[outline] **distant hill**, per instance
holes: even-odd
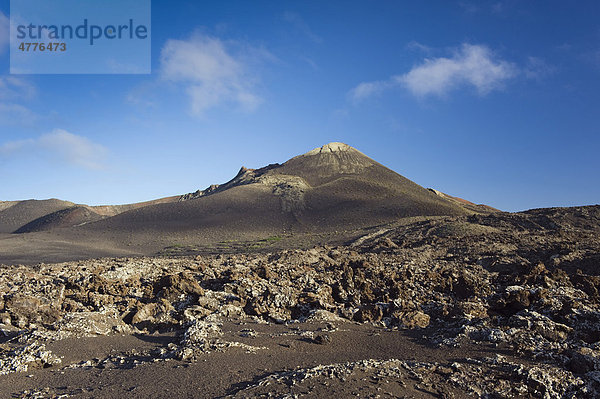
[[[43,216],[74,206],[74,204],[70,202],[53,199],[47,200],[36,200],[16,201],[0,203],[0,233],[11,233],[23,226]],[[6,204],[5,206],[1,204]]]
[[[34,220],[22,226],[14,232],[18,234],[39,231],[51,230],[56,228],[80,226],[84,224],[99,220],[103,218],[102,216],[95,212],[90,207],[84,206],[71,206],[71,207],[59,210]]]
[[[117,215],[123,212],[151,205],[179,201],[180,195],[156,200],[131,204],[119,205],[108,205],[96,206],[78,205],[70,202],[53,199],[47,200],[8,201],[0,203],[0,233],[17,233],[17,234],[51,230],[58,228],[73,227],[82,225]]]

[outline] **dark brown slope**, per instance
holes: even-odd
[[[294,158],[283,164],[281,168],[273,169],[272,174],[290,175],[299,176],[313,188],[306,193],[306,207],[312,211],[305,214],[306,221],[317,223],[329,221],[333,224],[363,226],[387,222],[401,217],[418,216],[456,215],[466,214],[463,208],[446,200],[433,195],[430,191],[376,162],[355,149],[343,143],[331,143]]]
[[[11,233],[23,226],[41,217],[60,210],[72,207],[74,204],[70,202],[53,199],[47,200],[30,200],[14,202],[9,206],[0,211],[0,233]]]
[[[127,204],[119,205],[111,205],[89,206],[92,211],[102,216],[111,217],[130,210],[141,208],[147,206],[165,203],[177,202],[181,196],[172,196],[153,200],[136,203]]]
[[[332,143],[295,158],[281,165],[274,164],[264,168],[255,170],[242,168],[236,177],[228,183],[184,196],[180,202],[155,205],[129,211],[101,221],[82,226],[82,230],[96,233],[109,232],[113,235],[123,233],[144,240],[160,240],[160,236],[168,235],[172,241],[193,237],[208,241],[228,239],[234,237],[259,238],[267,235],[298,232],[326,232],[350,230],[384,223],[406,216],[461,215],[468,213],[463,208],[440,197],[381,165],[349,146],[339,143]]]
[[[488,205],[482,204],[477,204],[462,198],[452,196],[434,189],[428,189],[438,196],[443,198],[460,206],[470,211],[478,213],[486,213],[501,212],[501,211]]]
[[[45,231],[60,228],[77,226],[97,221],[106,217],[111,217],[127,211],[157,204],[176,202],[180,200],[180,196],[173,196],[144,202],[120,205],[105,205],[99,206],[77,205],[71,202],[54,199],[46,200],[8,201],[0,202],[0,233],[26,233],[38,231]]]
[[[109,232],[115,234],[120,232],[140,234],[141,239],[146,233],[150,237],[158,238],[157,234],[174,237],[178,235],[183,236],[200,231],[204,237],[221,237],[229,234],[237,236],[253,236],[277,231],[293,222],[289,216],[281,212],[278,200],[266,186],[255,184],[232,187],[225,192],[192,200],[174,203],[160,204],[132,210],[104,220],[84,226],[80,229],[91,232]]]
[[[73,206],[68,208],[57,211],[41,217],[30,222],[16,230],[15,233],[19,234],[40,231],[53,230],[51,229],[66,227],[73,227],[100,220],[104,217],[95,212],[88,206]]]

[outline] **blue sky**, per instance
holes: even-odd
[[[87,204],[126,203],[185,193],[230,180],[241,166],[258,167],[284,160],[332,141],[343,141],[421,185],[510,211],[542,207],[600,203],[600,17],[600,2],[579,0],[576,5],[562,1],[329,1],[230,1],[224,2],[152,1],[152,75],[9,75],[8,38],[9,2],[0,2],[0,200],[58,198]]]

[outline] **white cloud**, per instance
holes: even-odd
[[[157,82],[153,81],[147,81],[137,86],[126,95],[125,100],[131,104],[147,108],[154,108],[158,107],[159,103],[157,93]]]
[[[308,64],[312,69],[316,71],[319,70],[319,67],[317,63],[311,58],[304,56],[300,56],[299,58]]]
[[[292,12],[286,11],[283,16],[283,19],[290,24],[301,33],[307,37],[312,41],[316,43],[322,43],[323,39],[319,35],[315,34],[301,16],[297,14]]]
[[[43,135],[35,139],[30,139],[7,142],[0,146],[0,157],[8,157],[23,154],[37,156],[42,155],[49,156],[61,162],[65,162],[70,164],[88,169],[98,170],[104,168],[104,163],[107,152],[106,148],[84,137],[73,134],[61,129],[56,129],[51,132]]]
[[[0,76],[0,125],[15,125],[30,126],[34,124],[38,117],[35,113],[25,106],[17,103],[26,100],[32,99],[36,94],[36,88],[30,83],[27,80],[13,76]]]
[[[262,102],[261,98],[253,92],[253,81],[242,61],[242,57],[233,55],[224,41],[213,37],[197,34],[188,40],[168,40],[162,50],[160,75],[163,80],[183,85],[191,101],[191,112],[196,115],[202,115],[206,110],[222,104],[233,103],[247,111],[252,111]]]
[[[406,74],[395,78],[399,82],[406,86],[414,94],[420,96],[432,94],[441,95],[458,86],[469,85],[475,87],[480,94],[485,94],[502,86],[504,82],[517,74],[517,69],[515,65],[506,61],[496,59],[490,50],[485,46],[465,44],[450,58],[444,58],[426,59],[424,63],[415,67]]]
[[[38,119],[38,115],[32,111],[28,108],[19,104],[9,103],[0,103],[0,125],[10,125],[29,126],[33,126]]]
[[[8,46],[10,41],[10,23],[9,19],[5,14],[0,11],[0,55],[4,52]]]
[[[35,96],[36,90],[34,86],[26,80],[24,79],[8,75],[10,76],[0,76],[0,100],[15,100],[30,99]]]
[[[380,93],[386,89],[394,86],[396,84],[392,81],[375,81],[373,82],[365,82],[361,83],[350,91],[349,98],[354,102],[359,102],[367,98]]]
[[[416,96],[421,97],[430,95],[442,96],[454,89],[462,87],[474,87],[480,95],[484,95],[494,90],[501,88],[506,81],[514,77],[520,73],[519,69],[512,63],[497,58],[487,47],[479,45],[464,44],[450,57],[428,58],[405,74],[394,76],[387,80],[370,82],[363,82],[350,91],[349,95],[352,100],[359,101],[387,89],[395,87],[403,87]]]
[[[51,133],[41,136],[38,140],[38,144],[43,148],[55,154],[59,157],[73,164],[82,166],[91,169],[101,169],[103,166],[103,161],[106,155],[107,150],[102,146],[91,141],[84,137],[73,134],[61,129],[54,129]]]
[[[433,49],[430,47],[416,41],[410,41],[406,46],[407,49],[421,52],[426,54],[430,54],[431,53]]]
[[[556,72],[556,68],[547,64],[544,60],[536,57],[528,57],[528,60],[523,72],[528,79],[540,80]]]
[[[23,140],[8,142],[0,145],[0,156],[6,157],[15,153],[27,147],[35,144],[35,141],[31,139]]]

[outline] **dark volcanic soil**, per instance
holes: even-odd
[[[600,206],[535,210],[519,214],[497,214],[413,219],[382,226],[342,246],[270,251],[235,248],[228,254],[97,259],[57,264],[6,266],[0,269],[0,329],[3,335],[0,354],[0,397],[349,397],[385,397],[596,398],[600,393]]]
[[[1,397],[10,397],[16,393],[28,395],[24,391],[43,393],[44,397],[55,395],[86,398],[101,397],[105,398],[234,397],[252,397],[272,393],[287,393],[315,397],[368,395],[378,391],[384,397],[396,397],[403,395],[419,398],[437,397],[446,390],[460,397],[468,393],[465,389],[446,387],[444,373],[430,369],[425,383],[411,372],[416,361],[445,365],[450,368],[454,362],[464,362],[465,357],[505,356],[508,350],[490,345],[477,345],[467,344],[461,348],[452,348],[442,351],[428,345],[416,334],[338,320],[333,322],[309,322],[286,325],[258,323],[254,321],[224,323],[222,340],[241,343],[258,349],[251,350],[234,347],[224,351],[206,351],[198,361],[191,362],[174,359],[154,361],[152,353],[157,353],[171,342],[178,342],[172,335],[125,336],[67,339],[46,346],[58,356],[64,356],[61,368],[27,371],[27,379],[21,374],[13,373],[2,378]],[[327,344],[317,343],[313,337],[326,336],[331,340]],[[393,371],[394,375],[386,377],[376,374]]]

